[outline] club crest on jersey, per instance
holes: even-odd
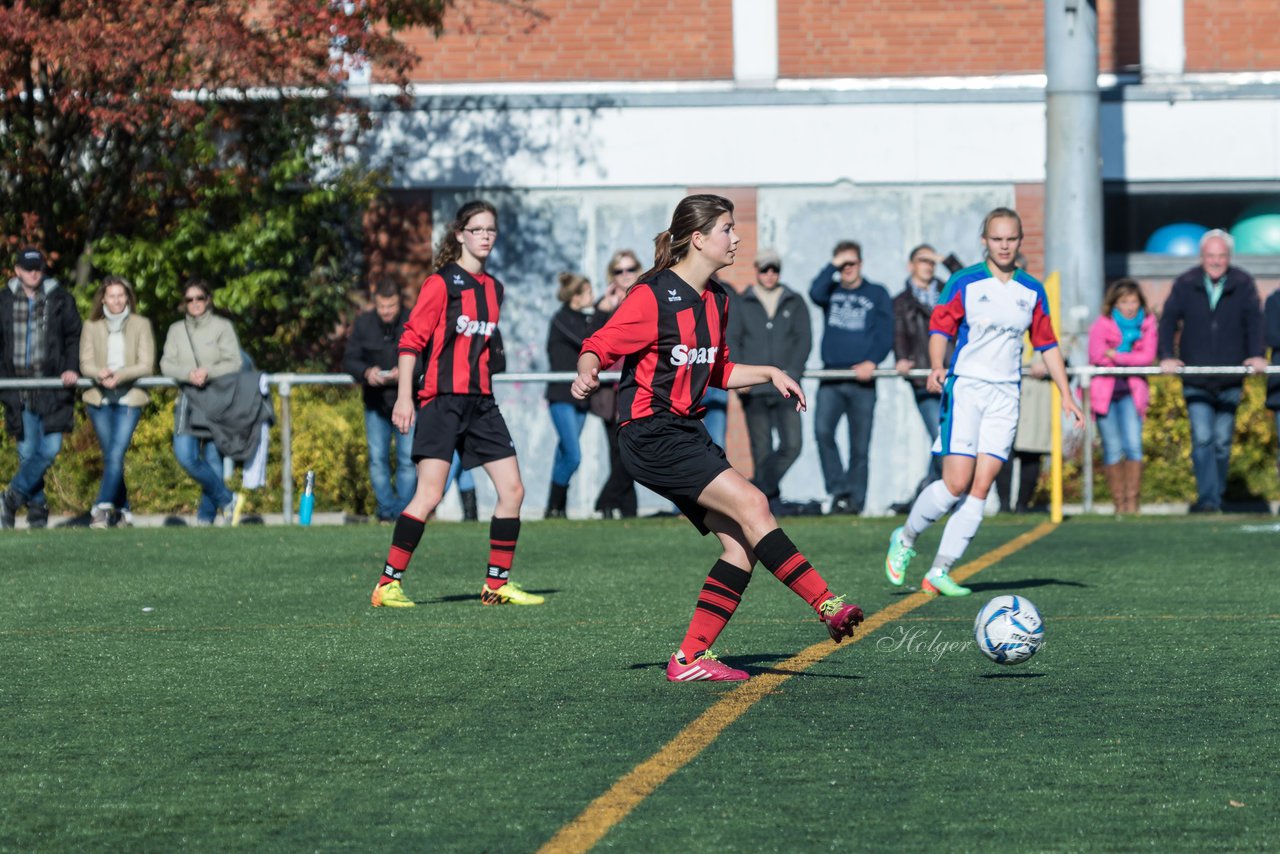
[[[489,322],[474,320],[465,315],[460,315],[457,320],[455,326],[455,334],[468,337],[480,334],[487,338],[491,336],[497,324],[494,322]]]
[[[682,366],[688,364],[715,364],[718,347],[689,347],[680,343],[672,348],[670,356],[670,364],[677,366]]]
[[[675,302],[682,301],[682,298],[678,294],[677,290],[671,288],[668,292],[668,302]]]

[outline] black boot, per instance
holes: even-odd
[[[27,509],[27,520],[29,528],[34,529],[42,529],[47,528],[49,516],[49,509],[47,503],[42,501],[29,503]]]
[[[544,518],[566,518],[567,493],[568,485],[561,485],[551,482],[549,496]]]
[[[463,521],[478,521],[478,515],[475,489],[471,490],[460,490],[459,493],[463,510]]]

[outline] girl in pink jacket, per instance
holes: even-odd
[[[1091,389],[1091,404],[1102,441],[1104,471],[1113,496],[1117,513],[1138,513],[1143,462],[1142,429],[1149,398],[1148,382],[1141,376],[1104,376],[1093,377]],[[1157,338],[1157,320],[1149,310],[1138,283],[1127,277],[1115,282],[1107,290],[1100,315],[1089,330],[1089,360],[1092,365],[1107,367],[1135,367],[1152,365],[1156,354]]]

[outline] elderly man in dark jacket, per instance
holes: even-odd
[[[7,489],[0,496],[0,528],[13,529],[17,511],[26,505],[28,525],[34,528],[46,527],[49,513],[44,493],[44,475],[61,449],[62,435],[73,429],[74,387],[79,377],[79,345],[82,323],[73,297],[53,278],[46,276],[46,260],[43,251],[30,246],[18,252],[13,277],[0,292],[0,378],[58,378],[63,389],[6,389],[1,393],[6,429],[17,442],[19,466]]]
[[[374,309],[357,316],[344,353],[343,368],[357,379],[362,387],[365,416],[369,474],[375,497],[377,519],[389,522],[396,520],[415,492],[417,481],[416,471],[412,458],[412,435],[402,435],[393,426],[391,416],[398,390],[398,345],[410,311],[403,306],[400,290],[394,282],[383,281],[374,293]],[[395,444],[396,473],[394,487],[390,464],[393,440]]]
[[[794,379],[800,379],[811,349],[812,335],[809,309],[803,297],[780,283],[781,259],[775,251],[765,249],[755,260],[757,281],[734,300],[729,313],[727,340],[731,357],[744,364],[759,364],[779,367]],[[802,446],[801,417],[791,402],[765,386],[739,390],[747,425],[755,475],[754,482],[772,504],[780,501],[780,481],[800,455]],[[777,445],[772,437],[777,432]]]
[[[1158,329],[1158,353],[1161,368],[1170,374],[1185,366],[1244,366],[1265,371],[1262,312],[1259,294],[1253,278],[1246,272],[1229,264],[1234,242],[1228,233],[1214,228],[1203,236],[1200,245],[1201,265],[1181,274],[1175,281],[1163,308]],[[1236,412],[1242,396],[1243,377],[1239,375],[1187,375],[1181,379],[1191,427],[1192,461],[1199,495],[1190,512],[1219,512],[1225,490]]]

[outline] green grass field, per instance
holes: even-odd
[[[593,801],[735,688],[721,684],[669,685],[662,674],[717,551],[682,521],[526,523],[515,565],[518,581],[549,598],[540,608],[480,608],[478,601],[488,528],[464,524],[431,525],[404,584],[420,608],[371,610],[367,598],[389,541],[390,528],[61,530],[0,536],[0,850],[332,849],[534,852]],[[930,602],[800,671],[754,705],[602,836],[598,850],[651,851],[1275,849],[1280,843],[1280,708],[1276,661],[1280,638],[1280,532],[1266,519],[1073,520],[972,578],[973,598]],[[764,674],[826,636],[806,606],[762,570],[716,648],[727,662]],[[790,523],[787,530],[838,592],[847,592],[871,614],[905,595],[884,583],[881,562],[891,520],[814,519]],[[1046,618],[1046,645],[1031,662],[1013,669],[990,664],[970,645],[972,618],[985,599],[1003,591],[1029,596]],[[967,557],[977,558],[1043,520],[989,518]],[[921,541],[924,564],[941,536],[937,527]]]

